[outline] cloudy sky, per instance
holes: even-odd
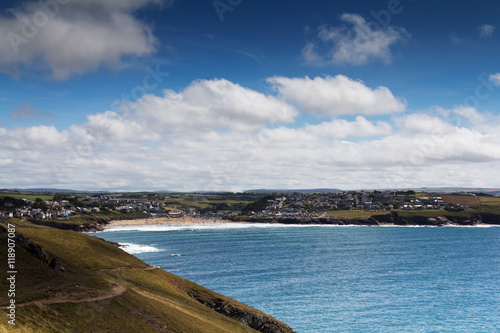
[[[494,0],[452,2],[420,0],[348,1],[292,0],[43,0],[39,1],[3,1],[0,5],[0,188],[52,187],[85,190],[237,190],[260,188],[326,188],[359,189],[446,186],[500,187],[500,4]]]

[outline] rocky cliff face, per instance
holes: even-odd
[[[252,220],[252,222],[294,224],[319,224],[342,225],[361,225],[365,226],[392,225],[408,226],[412,225],[419,226],[439,226],[454,225],[473,226],[480,223],[495,224],[500,224],[500,217],[490,214],[473,214],[466,217],[449,216],[445,215],[436,217],[416,216],[401,216],[395,212],[390,213],[381,215],[376,215],[366,218],[343,219],[315,218],[285,218],[269,220],[260,219]]]
[[[205,293],[191,289],[185,289],[185,291],[188,295],[204,305],[227,317],[234,319],[248,326],[257,331],[264,333],[295,333],[294,329],[283,323],[279,322],[275,319],[263,313],[257,312],[250,312],[239,306],[233,302],[217,297],[212,294]]]

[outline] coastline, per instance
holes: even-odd
[[[381,227],[487,227],[500,226],[497,224],[477,223],[473,224],[448,223],[440,224],[429,223],[420,224],[418,223],[414,224],[412,223],[400,224],[388,222],[370,223],[366,220],[356,221],[358,223],[344,223],[347,221],[339,221],[339,220],[327,222],[311,221],[294,221],[293,223],[276,220],[266,221],[236,221],[221,219],[212,219],[188,217],[182,217],[180,218],[151,218],[143,219],[113,220],[100,227],[125,226],[136,226],[159,225],[169,225],[173,226],[211,224],[224,224],[228,223],[233,224],[276,224],[292,226],[358,226]]]
[[[236,223],[233,221],[221,219],[209,219],[189,217],[170,218],[166,217],[160,218],[135,219],[129,220],[113,220],[106,223],[106,226],[119,226],[142,225],[171,225],[194,224],[202,224],[225,223]],[[244,222],[236,222],[239,223],[246,223]]]

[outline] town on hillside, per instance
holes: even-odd
[[[289,193],[285,192],[251,193],[184,193],[176,194],[154,193],[79,194],[35,193],[6,191],[0,192],[0,218],[28,218],[38,220],[70,220],[79,216],[90,216],[119,218],[128,216],[177,218],[186,216],[209,219],[233,219],[237,220],[275,218],[324,218],[328,219],[345,218],[360,218],[378,214],[385,214],[391,211],[405,212],[403,211],[454,212],[465,211],[474,206],[480,205],[478,197],[485,195],[480,193],[438,194],[408,190],[406,191],[353,191],[322,193]]]

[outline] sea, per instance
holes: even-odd
[[[303,226],[294,225],[223,223],[225,224],[117,226],[92,235],[123,244],[125,250],[146,262],[263,311],[286,323],[299,332],[500,332],[500,227],[415,227]]]

